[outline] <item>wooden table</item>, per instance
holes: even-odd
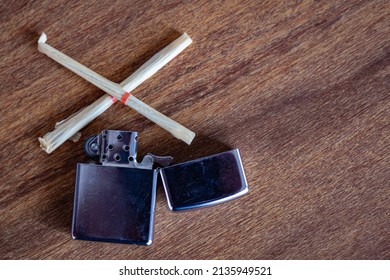
[[[79,1],[19,1],[3,5],[1,12],[1,115],[0,257],[4,259],[390,259],[390,128],[390,67],[390,2],[379,1],[193,1],[186,3],[179,1],[109,1],[100,5]],[[180,162],[236,148],[240,150],[251,192],[240,199],[210,208],[180,213],[169,212],[161,185],[157,197],[154,244],[149,247],[72,240],[70,235],[76,163],[88,161],[83,149],[84,139],[105,129],[133,130],[140,132],[139,154],[171,155]],[[154,54],[186,31],[195,42],[168,65],[132,93],[139,98],[197,133],[193,144],[188,146],[132,110],[119,104],[112,107],[82,131],[81,142],[67,142],[50,155],[40,149],[37,138],[52,130],[56,123],[100,97],[102,92],[37,51],[37,40],[42,30],[48,34],[50,44],[113,81],[121,82]]]

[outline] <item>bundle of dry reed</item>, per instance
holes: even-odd
[[[47,39],[46,34],[42,33],[38,41],[38,50],[98,87],[107,93],[90,105],[84,108],[62,121],[57,123],[55,129],[39,139],[42,149],[49,153],[53,151],[66,141],[76,135],[80,130],[110,107],[116,100],[120,100],[126,105],[132,108],[160,126],[168,131],[177,138],[182,140],[189,145],[195,136],[193,132],[171,119],[152,108],[138,99],[130,93],[137,87],[155,73],[192,43],[192,39],[185,33],[155,55],[119,85],[110,81],[81,64],[52,47],[46,43]]]

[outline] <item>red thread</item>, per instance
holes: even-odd
[[[115,103],[118,101],[115,97],[111,96],[112,102]]]
[[[128,100],[132,95],[131,93],[127,92],[122,96],[121,101],[122,103],[126,105],[126,104]]]

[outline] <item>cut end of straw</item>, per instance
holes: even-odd
[[[48,144],[44,138],[39,137],[38,139],[40,143],[40,146],[42,149],[43,150],[49,154],[52,152],[48,149],[48,147],[49,149]]]
[[[178,139],[182,140],[184,142],[189,145],[191,144],[196,135],[195,133],[185,128],[183,129],[185,130],[180,129],[178,132],[177,130],[172,132],[171,130],[171,134]]]
[[[193,41],[192,40],[187,33],[185,33],[181,36],[184,36],[188,41],[189,39],[190,45]]]
[[[195,137],[196,135],[196,134],[192,132],[192,134],[188,137],[186,138],[188,139],[183,140],[186,144],[190,145]]]
[[[39,36],[38,44],[45,43],[47,40],[47,36],[43,31],[40,37]]]

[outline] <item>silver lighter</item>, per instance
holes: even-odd
[[[169,166],[172,161],[172,157],[163,157],[147,154],[141,162],[137,162],[138,132],[104,130],[100,135],[89,137],[85,144],[85,153],[96,161],[90,164],[78,163],[77,170],[72,229],[72,239],[77,239],[146,245],[151,245],[153,238],[154,217],[158,174],[160,172],[169,208],[173,211],[195,209],[214,205],[234,199],[248,192],[248,186],[239,153],[237,149],[182,163]],[[160,167],[154,168],[156,162]]]

